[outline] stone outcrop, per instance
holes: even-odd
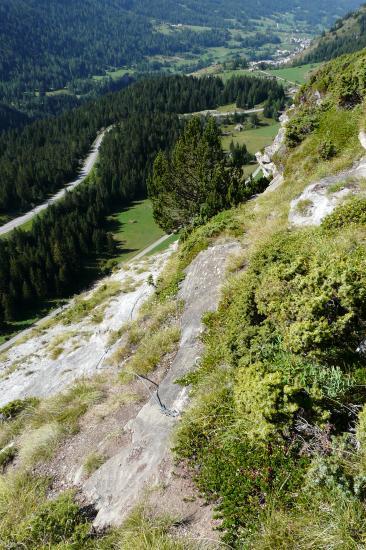
[[[277,135],[274,140],[272,144],[266,147],[263,152],[259,152],[255,155],[258,163],[265,177],[275,178],[282,174],[281,168],[276,165],[273,161],[274,156],[284,147],[285,139],[286,128],[285,127],[289,119],[288,113],[284,113],[280,118],[281,126]]]

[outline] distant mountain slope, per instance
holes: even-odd
[[[4,0],[0,5],[0,96],[20,94],[26,90],[60,88],[75,78],[85,78],[99,73],[108,67],[118,67],[141,59],[144,55],[165,54],[172,54],[189,49],[195,45],[220,46],[226,40],[226,33],[222,31],[214,33],[210,30],[203,33],[195,33],[186,29],[172,35],[155,32],[153,25],[146,17],[123,8],[123,4],[115,0],[31,0]]]
[[[336,22],[329,32],[323,34],[322,37],[315,41],[307,52],[302,55],[301,61],[305,63],[326,61],[347,53],[351,53],[357,51],[366,47],[366,3],[359,10],[350,13]]]
[[[187,0],[181,3],[170,0],[122,0],[126,9],[132,8],[135,12],[174,23],[199,24],[204,25],[227,26],[229,20],[245,21],[278,14],[289,13],[293,14],[296,20],[302,20],[317,25],[321,22],[330,25],[334,18],[343,14],[348,10],[357,8],[361,3],[356,0],[336,0],[332,2],[327,0],[242,0]]]
[[[76,79],[85,79],[97,74],[104,74],[105,69],[125,66],[142,60],[146,56],[169,55],[226,44],[230,37],[227,29],[235,24],[248,25],[250,20],[287,13],[296,21],[304,21],[312,25],[331,23],[348,9],[359,6],[359,0],[294,0],[227,0],[188,0],[181,5],[171,0],[156,1],[127,0],[3,0],[0,5],[0,101],[9,104],[15,99],[19,102],[24,98],[24,93],[62,88]],[[165,32],[157,27],[156,22],[198,24],[206,28],[195,30],[188,27],[178,27]]]

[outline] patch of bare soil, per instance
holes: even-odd
[[[168,512],[171,516],[179,519],[174,529],[174,534],[185,539],[190,542],[196,541],[200,548],[205,547],[212,549],[222,547],[219,540],[220,536],[218,529],[221,521],[213,519],[213,506],[200,496],[192,478],[191,472],[181,463],[176,465],[170,455],[160,465],[160,481],[158,485],[150,490],[147,496],[147,502],[157,515],[163,515]]]

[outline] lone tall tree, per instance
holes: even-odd
[[[155,221],[165,230],[169,232],[192,223],[195,218],[200,217],[206,219],[223,209],[228,207],[237,202],[241,183],[241,173],[228,165],[221,145],[219,131],[214,120],[210,118],[204,126],[198,117],[193,117],[187,125],[182,135],[178,140],[170,156],[163,152],[159,153],[154,162],[153,173],[148,183],[148,191],[153,204]]]

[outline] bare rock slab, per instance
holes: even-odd
[[[164,470],[164,459],[169,455],[171,434],[180,417],[163,415],[155,399],[151,398],[125,427],[130,436],[130,441],[114,456],[103,465],[85,484],[83,488],[84,493],[95,505],[98,511],[95,523],[97,527],[120,524],[130,511],[144,497],[144,490],[160,481],[162,477],[168,478],[170,473]],[[205,312],[216,310],[218,304],[220,287],[224,279],[227,259],[234,252],[238,250],[238,244],[231,242],[215,245],[200,253],[186,271],[186,276],[179,293],[179,298],[186,301],[182,319],[182,336],[178,352],[169,371],[160,386],[159,393],[161,400],[168,409],[182,412],[188,404],[188,390],[176,384],[176,380],[191,371],[202,352],[202,345],[199,338],[203,327],[200,319]]]

